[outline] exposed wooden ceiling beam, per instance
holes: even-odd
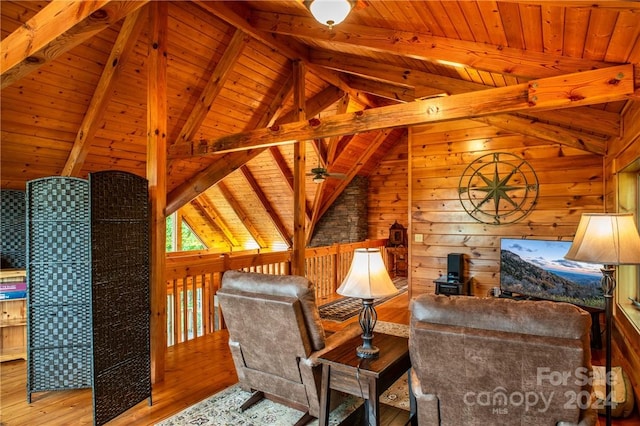
[[[275,210],[254,177],[246,166],[241,166],[240,170],[244,176],[253,191],[262,205],[264,209],[283,241],[290,247],[292,246],[292,240],[285,226],[278,216]]]
[[[328,117],[323,120],[315,119],[230,135],[211,140],[193,141],[189,144],[175,145],[169,150],[172,157],[206,155],[290,143],[294,141],[357,133],[379,129],[409,126],[454,119],[478,117],[500,113],[574,107],[625,99],[634,93],[634,74],[632,65],[622,65],[615,67],[535,80],[526,83],[416,102],[388,106]]]
[[[500,128],[540,139],[559,143],[599,155],[605,155],[606,151],[606,140],[578,132],[542,123],[518,116],[507,114],[497,114],[497,115],[475,118],[474,120]]]
[[[287,187],[293,196],[294,190],[294,178],[293,173],[290,169],[284,157],[280,151],[277,147],[273,146],[268,148],[269,152],[273,159],[284,180]],[[308,207],[305,204],[305,213],[308,221],[310,219],[311,213]]]
[[[414,88],[407,87],[379,81],[375,81],[358,76],[353,75],[347,77],[346,80],[348,82],[349,86],[357,90],[376,95],[377,96],[398,101],[407,102],[414,101],[416,97]],[[438,93],[442,93],[442,91],[434,90],[434,94]]]
[[[334,136],[329,139],[328,145],[327,156],[326,161],[328,165],[332,165],[334,162],[337,155],[337,151],[339,142],[341,136]],[[349,103],[349,99],[348,94],[343,97],[337,110],[337,114],[342,114],[346,113]]]
[[[485,85],[398,66],[377,61],[373,61],[360,57],[332,52],[313,50],[310,54],[311,60],[314,64],[361,76],[371,77],[397,84],[404,84],[408,87],[414,87],[417,97],[425,96],[429,90],[443,90],[451,94],[456,94],[474,91],[485,90],[490,87]],[[612,136],[618,136],[620,132],[620,114],[603,110],[597,110],[587,107],[576,107],[550,111],[526,111],[527,115],[544,120],[549,120],[563,125]]]
[[[27,22],[0,42],[0,81],[0,88],[4,88],[14,83],[43,65],[56,59],[74,47],[82,43],[144,5],[149,0],[109,1],[111,0],[79,1],[66,2],[56,1],[48,3],[43,9]]]
[[[243,50],[247,43],[248,37],[245,33],[238,29],[234,33],[221,58],[217,63],[215,69],[211,74],[205,87],[197,100],[179,134],[177,138],[177,143],[191,140],[193,138],[207,116],[212,105],[230,75],[233,68],[241,56]]]
[[[227,153],[221,156],[203,170],[174,189],[167,196],[167,215],[172,213],[210,187],[220,181],[226,176],[263,152],[265,148],[261,148],[240,152]],[[334,87],[329,87],[311,99],[307,101],[307,111],[314,115],[330,106],[342,97],[345,93]],[[292,88],[291,79],[285,84],[268,109],[270,113],[265,116],[265,121],[269,123],[271,116],[279,111],[279,106],[291,92]],[[294,117],[289,114],[284,114],[280,119],[276,120],[276,124],[290,122]]]
[[[294,176],[293,211],[293,243],[291,261],[291,273],[294,275],[305,276],[305,258],[306,236],[306,181],[305,177],[306,165],[306,140],[300,139],[294,143],[293,152]],[[305,96],[306,88],[306,67],[302,61],[294,61],[292,72],[294,79],[294,112],[295,121],[302,121],[307,119]]]
[[[359,25],[342,22],[339,31],[332,31],[327,28],[318,28],[316,21],[312,18],[259,11],[253,11],[248,19],[256,30],[296,37],[324,40],[336,44],[343,44],[353,47],[365,48],[378,52],[388,53],[461,67],[469,67],[490,72],[533,78],[541,78],[607,67],[615,65],[607,62],[553,55],[546,53],[468,41],[457,40],[425,34]]]
[[[264,241],[256,227],[252,222],[249,216],[238,201],[233,195],[224,182],[219,182],[217,186],[225,200],[228,202],[244,226],[261,249],[268,247],[267,243]]]
[[[137,9],[126,17],[105,66],[79,130],[76,136],[71,150],[61,174],[63,176],[77,176],[81,170],[92,143],[95,134],[99,127],[105,109],[113,94],[113,88],[121,76],[121,71],[128,59],[143,26],[147,25],[146,14],[141,9]]]
[[[202,193],[202,195],[192,200],[191,203],[201,214],[204,219],[212,226],[220,231],[224,238],[231,247],[240,247],[239,243],[222,219],[220,214],[215,208],[212,203],[206,195]]]
[[[278,51],[291,60],[302,60],[308,68],[308,70],[330,84],[345,92],[350,94],[352,98],[368,106],[375,106],[375,103],[364,93],[354,90],[345,83],[338,74],[315,66],[309,63],[307,53],[309,48],[294,40],[290,40],[282,41],[274,38],[270,32],[256,30],[246,18],[251,14],[251,10],[247,5],[242,2],[236,2],[230,5],[230,2],[220,1],[206,1],[195,0],[196,3],[206,10],[235,27],[241,29],[246,33],[268,46]]]

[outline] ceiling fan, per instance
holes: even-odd
[[[307,173],[308,176],[313,176],[313,182],[317,183],[321,183],[328,177],[332,178],[345,179],[347,175],[340,173],[329,173],[326,168],[318,166],[318,167],[311,169],[311,173]]]

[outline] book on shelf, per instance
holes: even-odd
[[[27,288],[26,287],[26,282],[24,281],[17,281],[15,282],[0,282],[0,293],[8,292],[13,291],[21,291],[26,292]]]
[[[6,292],[0,292],[0,301],[7,300],[23,299],[26,298],[26,291],[8,291]]]
[[[0,272],[0,283],[21,282],[26,282],[26,271],[19,269],[2,269]]]

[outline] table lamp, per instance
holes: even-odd
[[[631,264],[640,264],[640,237],[635,223],[633,214],[608,214],[588,213],[582,215],[572,244],[568,252],[565,256],[566,259],[603,265],[601,284],[605,300],[606,359],[605,372],[605,410],[607,426],[611,426],[611,356],[612,306],[614,290],[616,286],[614,265]]]
[[[372,345],[373,335],[373,330],[377,321],[377,314],[373,305],[374,299],[389,296],[398,292],[388,273],[379,249],[369,248],[355,249],[352,262],[349,270],[337,293],[344,296],[362,299],[363,306],[359,316],[359,322],[363,332],[362,336],[363,344],[356,349],[357,355],[361,358],[376,358],[380,349]]]

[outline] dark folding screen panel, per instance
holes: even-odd
[[[25,269],[26,265],[26,241],[25,218],[25,191],[2,189],[0,193],[1,214],[0,219],[0,251],[1,259],[0,268],[15,269]]]
[[[26,239],[28,359],[27,398],[30,403],[33,392],[93,387],[94,424],[102,425],[146,398],[151,398],[150,354],[150,310],[149,235],[150,228],[147,180],[125,172],[110,171],[91,174],[89,181],[77,178],[53,177],[27,182],[26,205]]]
[[[90,174],[91,202],[91,235],[93,307],[93,351],[94,355],[93,386],[95,424],[103,424],[147,398],[151,398],[150,353],[149,232],[150,228],[147,180],[129,173],[108,171]]]
[[[69,389],[86,388],[91,386],[91,337],[92,324],[91,309],[89,184],[86,180],[61,177],[50,177],[27,182],[26,212],[27,250],[27,277],[28,343],[27,391],[30,402],[32,392]]]

